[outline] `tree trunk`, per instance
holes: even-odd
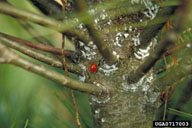
[[[143,19],[147,19],[144,14],[139,12],[134,14],[119,17],[113,20],[109,23],[106,22],[105,24],[96,25],[104,39],[114,54],[117,54],[119,61],[113,66],[119,69],[115,69],[109,73],[106,64],[100,58],[99,52],[96,57],[91,61],[83,64],[87,67],[93,62],[98,63],[99,69],[97,73],[93,73],[88,70],[85,74],[89,74],[88,81],[96,84],[105,88],[110,88],[108,97],[103,97],[97,98],[93,96],[90,96],[90,100],[93,112],[95,123],[94,121],[95,128],[147,128],[151,127],[155,116],[156,111],[160,104],[156,103],[159,92],[155,92],[150,82],[152,81],[153,77],[152,70],[137,83],[129,85],[127,85],[127,76],[125,75],[139,67],[143,60],[137,59],[134,55],[134,43],[136,43],[133,39],[137,39],[137,35],[143,30],[133,29],[130,27],[125,30],[121,32],[116,31],[112,33],[110,32],[104,35],[105,28],[113,28],[119,25],[123,24],[127,24],[128,21],[133,23],[139,21],[140,18],[134,16],[143,16]],[[107,16],[107,12],[103,12],[102,14]],[[110,69],[113,69],[112,65]]]
[[[144,128],[148,128],[152,127],[152,122],[153,122],[158,105],[151,103],[150,102],[148,98],[144,93],[140,91],[132,93],[127,94],[120,91],[117,91],[113,96],[108,103],[105,104],[101,104],[93,103],[94,109],[95,127],[98,128]],[[149,98],[154,98],[152,97],[151,97]]]
[[[127,84],[127,77],[126,75],[140,66],[145,59],[138,59],[134,54],[134,48],[137,42],[139,33],[142,32],[142,29],[133,29],[130,25],[127,29],[126,26],[123,31],[120,31],[115,30],[118,26],[122,24],[134,23],[142,20],[149,19],[141,11],[136,13],[127,15],[122,15],[114,19],[108,19],[103,25],[103,21],[106,19],[99,21],[96,26],[107,44],[112,51],[115,56],[119,59],[117,63],[111,66],[105,64],[100,58],[99,52],[94,59],[83,64],[88,68],[91,62],[95,62],[99,64],[99,69],[97,73],[93,73],[88,70],[85,74],[90,75],[87,81],[91,82],[108,90],[109,93],[107,97],[103,97],[97,98],[93,96],[90,96],[90,100],[93,112],[95,123],[94,121],[95,128],[147,128],[152,127],[152,124],[155,117],[155,114],[159,106],[157,99],[159,92],[155,92],[151,83],[154,77],[153,71],[152,70],[147,74],[138,82],[134,84]],[[100,14],[110,18],[111,9],[110,12],[105,11]],[[105,28],[109,28],[114,29],[114,32],[108,32],[107,34],[102,33],[104,32],[106,33]],[[119,13],[117,8],[114,12]],[[115,70],[110,72],[109,69]],[[88,3],[92,5],[92,2]]]
[[[90,96],[90,101],[92,105],[92,108],[95,122],[94,124],[96,128],[147,128],[152,127],[152,123],[155,117],[155,114],[158,109],[159,105],[158,101],[157,103],[157,98],[159,94],[159,92],[154,91],[153,86],[152,88],[151,82],[153,79],[153,75],[152,70],[137,83],[128,85],[126,80],[122,77],[125,77],[125,69],[130,69],[129,66],[124,63],[119,67],[127,66],[125,67],[127,68],[122,68],[117,71],[109,76],[105,76],[98,71],[97,74],[89,75],[91,76],[96,76],[96,78],[94,77],[94,81],[96,85],[102,86],[105,88],[110,88],[108,97],[102,97],[98,98],[93,96]],[[135,60],[135,63],[139,64],[138,60]],[[126,60],[128,65],[130,61]]]

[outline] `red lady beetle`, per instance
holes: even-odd
[[[98,68],[97,64],[95,63],[91,63],[89,68],[91,72],[97,72]]]

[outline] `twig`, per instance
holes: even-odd
[[[60,19],[58,20],[62,19],[62,9],[61,5],[56,2],[52,0],[31,0],[31,2],[45,14],[54,17],[52,18]],[[61,34],[64,34],[69,37],[75,37],[76,39],[81,41],[87,45],[90,40],[88,36],[86,36],[86,34],[88,35],[88,33],[84,33],[83,36],[84,34],[84,40],[79,39],[78,38],[78,37],[68,33],[64,32]],[[75,22],[74,21],[74,19],[70,19],[70,18],[66,21],[69,23]],[[80,24],[81,21],[80,21],[76,23],[73,23],[74,26],[78,26],[76,25]],[[65,23],[64,21],[63,23]],[[81,38],[83,39],[83,37]],[[78,15],[77,16],[78,18]]]
[[[128,15],[135,12],[144,11],[146,9],[145,5],[139,4],[134,4],[136,5],[131,4],[131,1],[116,1],[118,0],[114,1],[110,0],[111,1],[103,2],[101,7],[98,6],[99,10],[103,6],[104,6],[103,9],[104,10],[108,11],[108,15],[104,20],[102,23],[104,23],[108,21],[110,18],[110,20],[114,20],[116,18],[120,16]],[[153,2],[154,4],[161,7],[174,6],[179,6],[180,4],[180,0],[176,0],[170,1],[171,0],[166,0],[162,2],[154,1]],[[99,13],[101,10],[99,11],[98,9]],[[124,27],[125,29],[125,26]]]
[[[191,41],[185,42],[183,40],[183,43],[175,46],[175,47],[168,50],[165,54],[166,56],[171,54],[176,51],[182,48],[187,48],[186,44],[187,45],[190,44],[188,45],[192,44],[192,42]]]
[[[187,48],[185,51],[185,57],[180,57],[180,61],[178,65],[174,70],[170,70],[170,71],[166,73],[166,75],[154,81],[155,88],[159,90],[166,88],[168,86],[172,85],[175,81],[180,79],[187,75],[192,74],[192,50],[191,48]],[[187,24],[187,25],[192,22],[191,14],[192,12],[192,1],[190,0],[184,0],[183,3],[183,5],[179,11],[180,14],[178,20],[178,24],[176,30],[177,31],[178,31],[184,26]]]
[[[192,20],[189,18],[184,18],[184,14],[185,15],[189,14],[192,12],[187,12],[187,8],[190,8],[191,5],[189,4],[190,2],[186,0],[183,3],[183,4],[180,9],[180,12],[182,9],[182,13],[180,13],[178,19],[176,23],[176,27],[172,30],[174,31],[170,31],[167,33],[167,37],[163,40],[159,42],[153,50],[151,54],[147,57],[143,64],[133,72],[131,72],[128,76],[128,83],[134,83],[138,81],[141,77],[145,75],[162,55],[167,49],[170,45],[177,41],[178,36],[180,31],[182,30],[182,26],[184,22],[184,19],[187,20]],[[186,71],[186,73],[188,72],[190,71]],[[183,72],[180,73],[183,74]],[[176,74],[179,75],[181,74]]]
[[[177,33],[173,32],[169,32],[167,35],[167,37],[163,40],[158,43],[152,52],[146,59],[142,65],[133,72],[131,72],[128,76],[128,83],[134,83],[136,82],[148,72],[151,68],[167,49],[167,47],[173,43],[177,38]]]
[[[62,57],[63,65],[63,69],[65,69],[66,75],[67,76],[69,76],[66,62],[65,53],[64,46],[65,48],[65,36],[63,32],[62,34]],[[62,7],[63,19],[64,24],[65,22],[65,11],[66,1],[62,0],[61,1],[63,5]]]
[[[35,29],[28,23],[22,20],[17,19],[18,23],[23,27],[25,28],[25,31],[26,29],[28,33],[33,36],[33,38],[37,41],[42,44],[51,45],[52,47],[52,44],[46,39],[41,36],[38,35],[37,31],[35,31]],[[3,0],[8,4],[9,4],[7,0]]]
[[[169,69],[168,68],[168,66],[165,54],[163,54],[163,58],[165,65],[165,70]]]
[[[177,67],[173,67],[168,71],[167,71],[166,75],[161,77],[153,82],[154,86],[157,90],[163,90],[167,87],[173,85],[173,82],[174,84],[176,80],[180,80],[182,78],[187,75],[192,74],[192,49],[190,48],[185,50],[185,57],[181,56],[178,60],[181,60],[177,63],[179,63]]]
[[[166,117],[167,108],[168,96],[169,90],[168,89],[164,90],[166,91],[165,94],[165,101],[164,108],[163,117],[163,121],[165,121]]]
[[[33,40],[34,39],[37,41],[39,42],[37,43],[44,44],[48,45],[53,46],[50,41],[45,38],[44,37],[39,35],[37,31],[32,27],[34,26],[32,26],[28,23],[25,21],[18,19],[17,18],[18,23],[24,28],[25,28],[26,31],[32,36],[33,36]],[[4,1],[9,4],[7,0]]]
[[[170,16],[165,16],[161,17],[156,17],[155,19],[151,20],[151,23],[149,24],[148,25],[149,21],[150,20],[146,20],[142,22],[137,22],[124,24],[122,25],[118,25],[116,29],[115,25],[116,26],[115,24],[113,28],[113,25],[112,28],[108,28],[107,30],[111,32],[114,32],[118,30],[119,31],[124,31],[126,26],[126,28],[130,28],[128,27],[136,28],[142,28],[140,27],[146,28],[144,27],[148,28],[146,27],[151,27],[155,25],[165,23],[170,17],[173,18]]]
[[[74,90],[71,90],[72,97],[75,110],[76,117],[74,118],[76,118],[76,122],[79,128],[82,128],[81,125],[79,117],[78,107],[77,106],[76,98],[74,94]]]
[[[81,123],[80,122],[78,109],[76,101],[76,98],[74,94],[74,90],[71,90],[72,97],[75,110],[76,117],[75,115],[76,122],[79,128],[81,128]],[[65,36],[63,32],[62,37],[62,52],[63,66],[64,70],[65,68],[66,76],[70,76],[69,75],[68,71],[65,57],[64,53],[65,49],[64,51],[65,43]],[[63,18],[63,22],[65,22],[65,11],[66,7],[65,9],[67,2],[67,0],[61,0],[63,7],[62,5]]]
[[[93,40],[100,52],[104,59],[108,64],[111,64],[115,63],[116,59],[115,61],[115,58],[112,53],[109,49],[104,41],[101,37],[99,33],[95,27],[94,24],[93,19],[89,18],[91,19],[88,19],[88,21],[84,21],[85,24],[87,28],[89,33]],[[83,15],[89,15],[87,8],[87,4],[85,0],[76,0],[76,5],[79,10],[83,13],[85,14]]]
[[[165,7],[160,10],[157,15],[156,18],[155,18],[148,23],[147,26],[149,26],[145,28],[141,33],[140,38],[139,36],[141,45],[138,46],[138,48],[142,48],[143,49],[147,47],[150,43],[151,40],[158,34],[159,30],[161,30],[166,23],[167,22],[159,23],[161,24],[152,25],[150,24],[153,24],[154,21],[160,17],[162,17],[166,16],[170,18],[171,16],[177,8],[177,6],[174,6],[170,7]]]
[[[0,36],[3,37],[4,37],[8,39],[16,42],[27,46],[29,47],[43,51],[44,51],[57,55],[62,55],[62,49],[51,47],[53,46],[41,44],[36,44],[30,41],[25,40],[15,37],[5,34],[0,32]],[[64,53],[66,57],[70,57],[74,59],[77,57],[77,56],[74,51],[66,50],[65,49],[65,53]]]
[[[56,20],[43,15],[36,14],[22,9],[20,9],[5,3],[6,2],[0,2],[0,12],[15,17],[31,21],[35,23],[47,26],[51,28],[60,32],[64,32],[65,34],[69,36],[74,37],[78,40],[79,40],[87,44],[91,39],[83,33],[80,31],[71,28],[75,27],[72,25],[74,24],[65,24],[61,22]]]
[[[82,82],[71,78],[63,75],[63,74],[60,73],[50,69],[42,65],[36,64],[18,55],[14,52],[9,50],[6,46],[1,43],[0,44],[0,58],[4,58],[7,64],[12,64],[16,66],[20,67],[24,69],[37,74],[50,80],[57,82],[66,87],[68,87],[75,90],[89,94],[95,95],[98,96],[106,95],[107,94],[106,90],[101,87],[95,86],[97,85]]]
[[[3,44],[4,43],[7,46],[19,51],[33,58],[43,62],[50,65],[54,67],[61,68],[62,68],[62,64],[59,59],[53,57],[38,51],[31,48],[27,47],[24,45],[22,45],[16,41],[6,37],[1,34],[0,35],[0,42],[1,40]],[[82,75],[82,69],[77,65],[73,63],[70,63],[68,66],[69,71],[76,74],[81,75]]]

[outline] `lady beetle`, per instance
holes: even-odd
[[[97,72],[98,68],[97,64],[95,63],[91,63],[89,68],[91,72]]]

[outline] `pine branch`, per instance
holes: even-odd
[[[53,46],[54,46],[49,40],[44,37],[39,35],[39,33],[32,27],[34,26],[32,26],[28,23],[24,21],[20,20],[17,21],[25,28],[25,29],[33,38],[34,39],[39,43],[42,44],[48,45],[52,47],[48,52],[49,52],[49,51],[54,49]],[[78,54],[72,51],[67,50],[64,52],[66,56],[68,53],[72,53],[70,54],[72,55],[69,54],[68,59],[69,59],[74,62],[78,61],[79,57],[80,56],[76,55]],[[61,59],[57,56],[54,57],[58,57],[56,58]],[[39,48],[38,46],[35,47]],[[57,52],[57,53],[61,54],[58,52]],[[70,41],[69,43],[71,43]]]
[[[35,23],[47,26],[51,28],[60,32],[64,32],[67,36],[74,37],[78,40],[79,40],[87,44],[91,39],[83,33],[80,31],[73,29],[73,24],[67,23],[69,24],[64,24],[64,23],[48,17],[43,15],[37,14],[21,9],[15,7],[5,3],[6,2],[0,2],[0,12],[14,17],[26,20],[28,20]]]
[[[163,40],[158,43],[152,52],[146,59],[142,65],[133,72],[131,72],[128,76],[128,83],[134,83],[136,82],[142,77],[153,67],[156,62],[162,55],[167,49],[170,45],[177,41],[178,35],[179,37],[179,32],[182,30],[183,24],[186,21],[190,21],[192,20],[188,17],[184,17],[191,13],[192,9],[189,8],[191,8],[189,4],[188,6],[186,3],[190,3],[189,1],[185,0],[186,1],[182,3],[184,4],[179,8],[180,14],[179,14],[177,19],[176,26],[173,31],[171,31],[167,33],[167,37]]]
[[[185,57],[179,57],[181,58],[177,60],[179,60],[178,65],[176,68],[172,67],[166,74],[166,75],[159,78],[160,79],[155,80],[153,84],[154,84],[155,88],[159,90],[164,90],[165,88],[170,86],[175,83],[175,81],[179,80],[184,77],[190,74],[192,74],[192,48],[187,48],[189,49],[186,49],[185,53]]]
[[[163,40],[157,43],[156,47],[154,48],[152,52],[146,59],[142,65],[138,67],[135,71],[131,72],[128,76],[128,83],[134,83],[136,82],[146,74],[156,62],[163,54],[171,44],[173,44],[177,39],[178,34],[172,31],[168,33],[166,39]]]
[[[33,58],[50,65],[54,67],[61,68],[62,66],[62,64],[59,59],[53,57],[38,51],[31,48],[27,47],[24,45],[22,45],[19,41],[21,40],[14,40],[15,36],[13,39],[12,36],[7,35],[2,33],[0,33],[0,41],[7,46],[19,51],[22,53],[23,53]],[[82,71],[80,67],[79,66],[72,63],[71,62],[68,66],[69,71],[76,74],[81,75],[82,75]]]
[[[91,19],[86,20],[88,21],[83,21],[87,28],[89,33],[93,40],[100,52],[104,59],[108,64],[112,64],[115,63],[116,59],[115,61],[115,58],[112,53],[109,49],[104,41],[101,37],[99,33],[95,27],[94,24],[93,19],[89,18]],[[76,5],[79,11],[85,15],[89,15],[87,7],[87,4],[85,0],[76,0]]]
[[[164,17],[166,16],[170,18],[171,16],[177,8],[177,6],[170,6],[172,7],[167,7],[161,8],[161,9],[158,13],[156,17],[157,18],[155,18],[148,23],[146,28],[142,31],[140,37],[139,36],[140,40],[141,45],[140,45],[136,48],[140,48],[145,49],[150,43],[150,42],[158,33],[163,27],[166,23],[167,22],[165,22],[159,24],[155,24],[154,26],[153,22],[155,21],[160,17]]]
[[[45,38],[44,37],[39,35],[37,31],[32,27],[34,26],[32,26],[28,23],[25,21],[17,19],[18,23],[24,28],[25,28],[25,29],[33,38],[34,39],[37,41],[39,42],[37,43],[44,44],[48,45],[53,46],[50,41]],[[9,4],[7,0],[3,1],[7,3]]]
[[[10,50],[4,45],[0,42],[0,58],[3,59],[4,59],[4,63],[11,64],[12,64],[39,75],[48,79],[56,82],[61,84],[63,86],[68,87],[75,90],[83,92],[89,94],[100,96],[107,94],[107,90],[99,86],[99,87],[93,84],[85,83],[82,82],[71,78],[63,75],[63,74],[60,73],[50,69],[42,65],[39,65],[32,62],[18,55],[14,52]]]
[[[30,41],[25,40],[15,37],[5,34],[0,32],[0,36],[6,38],[10,40],[12,40],[16,42],[27,46],[32,48],[47,52],[57,55],[62,55],[62,50],[59,48],[55,48],[49,45],[39,44],[34,43]],[[69,57],[73,59],[76,59],[77,57],[76,53],[73,51],[69,50],[65,50],[64,56],[65,55],[67,57]]]

